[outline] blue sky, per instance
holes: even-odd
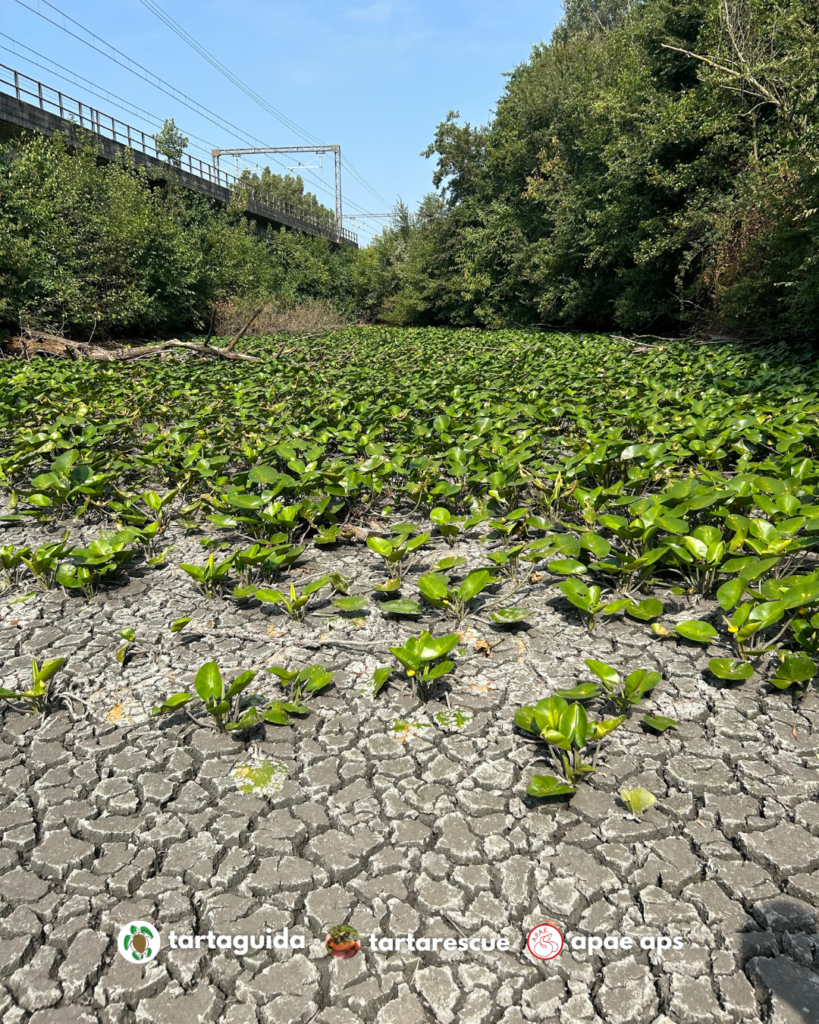
[[[431,187],[432,163],[419,155],[450,108],[472,123],[485,123],[504,87],[503,74],[526,58],[533,44],[549,38],[562,9],[559,0],[378,0],[355,3],[321,0],[155,0],[163,10],[273,106],[324,143],[341,143],[343,155],[391,205],[399,195],[412,207]],[[303,141],[214,70],[138,0],[52,0],[56,7],[144,66],[256,138],[272,145],[298,144]],[[187,108],[12,0],[1,0],[0,44],[16,51],[0,50],[0,61],[143,128],[145,119],[116,109],[113,102],[89,95],[87,87],[57,79],[54,66],[9,41],[10,37],[161,118],[173,117],[199,151],[244,144]],[[356,207],[378,213],[386,207],[348,173],[344,173],[345,213]],[[58,22],[62,18],[42,0],[23,1]],[[326,161],[318,182],[332,190],[331,161]],[[353,226],[365,241],[377,228],[376,221]],[[332,205],[330,194],[311,184],[321,199]]]

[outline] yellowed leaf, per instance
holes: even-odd
[[[124,707],[120,704],[115,704],[106,716],[107,721],[114,723],[119,721],[124,716]]]
[[[283,631],[277,630],[274,625],[268,626],[267,633],[268,635],[274,637],[279,637],[283,635]]]

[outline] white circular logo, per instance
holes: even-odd
[[[541,960],[550,960],[556,958],[562,951],[564,944],[564,936],[558,927],[552,923],[542,923],[531,930],[527,938],[527,948],[534,957]]]
[[[143,963],[150,961],[158,954],[161,945],[160,934],[154,925],[149,922],[141,921],[128,922],[120,931],[118,938],[118,950],[123,957],[130,962]]]

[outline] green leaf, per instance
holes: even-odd
[[[380,593],[392,593],[400,590],[402,583],[400,578],[396,577],[387,581],[386,583],[375,585],[374,590]]]
[[[716,595],[720,606],[726,611],[732,609],[742,597],[747,587],[747,580],[740,576],[733,580],[728,581],[722,584],[718,589]]]
[[[227,699],[231,699],[245,689],[255,677],[257,673],[253,670],[246,670],[234,679],[230,685],[225,695]]]
[[[532,732],[538,732],[535,720],[535,710],[533,706],[524,706],[516,711],[514,718],[514,724],[525,731]]]
[[[446,599],[449,592],[447,577],[437,573],[429,573],[420,577],[418,581],[418,588],[424,597],[428,600],[434,603],[438,603],[442,602]]]
[[[648,621],[661,615],[664,609],[662,602],[656,599],[645,599],[637,603],[630,602],[626,608],[626,612],[629,616],[644,621]]]
[[[817,672],[817,664],[809,658],[794,656],[786,656],[770,681],[776,686],[783,689],[793,684],[806,682],[815,676]]]
[[[216,699],[221,698],[223,690],[223,683],[220,671],[216,662],[211,661],[201,666],[197,673],[194,683],[194,688],[202,700]]]
[[[152,706],[149,716],[155,717],[159,715],[175,711],[182,707],[193,699],[193,695],[189,693],[184,692],[174,695],[169,698],[160,706]]]
[[[632,789],[621,789],[620,795],[623,802],[634,815],[638,816],[646,811],[646,810],[657,802],[657,798],[649,791],[641,787],[636,787]]]
[[[569,689],[561,689],[556,691],[556,695],[568,700],[586,700],[595,698],[602,692],[600,687],[591,682],[586,682]]]
[[[526,794],[539,798],[560,796],[573,793],[577,791],[577,787],[569,785],[552,776],[534,775],[531,780]]]
[[[696,642],[709,643],[718,637],[718,633],[716,629],[708,623],[701,620],[686,620],[675,625],[676,632],[685,638]]]
[[[366,541],[367,546],[377,554],[385,558],[392,554],[393,550],[393,544],[384,538],[379,537],[371,534]]]
[[[550,572],[557,574],[567,575],[576,574],[583,574],[587,572],[586,566],[582,563],[573,559],[563,559],[547,563],[547,567]]]
[[[670,727],[676,727],[680,725],[676,720],[663,716],[658,716],[644,715],[642,721],[651,728],[661,733]]]
[[[171,624],[170,629],[171,633],[176,633],[180,631],[191,621],[191,617],[187,616],[176,620]]]
[[[387,615],[417,615],[421,613],[420,606],[415,602],[405,599],[400,599],[386,602],[381,605],[382,612]]]
[[[332,604],[343,612],[353,612],[365,609],[368,605],[368,600],[366,596],[360,595],[342,597],[332,601]]]
[[[619,674],[613,667],[594,659],[586,659],[585,663],[593,674],[594,674],[605,683],[611,686],[619,684],[620,678]]]
[[[709,670],[718,678],[726,680],[738,681],[748,679],[753,675],[754,671],[753,667],[746,662],[737,661],[726,658],[714,658],[709,661]]]
[[[533,614],[531,610],[515,607],[517,608],[506,608],[498,609],[490,614],[490,617],[493,622],[503,625],[509,625],[523,621]]]
[[[261,588],[256,588],[255,595],[257,599],[265,603],[269,603],[278,604],[282,603],[286,600],[284,594],[277,589]]]
[[[372,694],[374,698],[386,684],[393,671],[392,667],[382,667],[375,670],[373,676],[373,683]]]
[[[302,589],[301,596],[303,598],[307,598],[313,594],[318,592],[326,586],[330,584],[331,581],[329,576],[324,576],[308,584]]]
[[[458,589],[458,595],[461,601],[469,602],[491,583],[494,582],[494,578],[487,569],[478,569],[469,573]]]

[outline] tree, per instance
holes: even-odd
[[[155,142],[157,154],[163,156],[170,163],[175,166],[179,166],[183,154],[190,140],[182,134],[175,124],[175,120],[171,118],[164,121],[162,129],[156,135],[152,136]]]

